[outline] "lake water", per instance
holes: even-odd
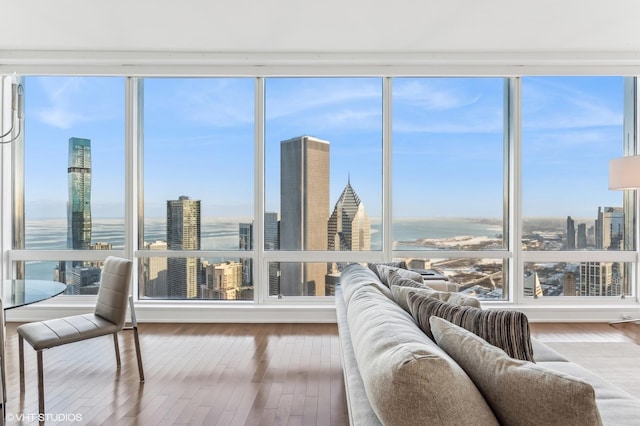
[[[502,233],[502,229],[497,220],[467,219],[420,218],[405,218],[394,221],[393,234],[397,249],[417,249],[416,245],[404,245],[400,242],[415,241],[422,238],[439,239],[461,236],[484,236],[494,238]],[[66,219],[51,219],[47,220],[27,220],[25,231],[26,250],[58,250],[67,248],[66,233]],[[203,250],[236,250],[238,246],[238,218],[234,219],[203,219],[201,225],[201,246]],[[93,219],[92,241],[110,243],[114,249],[121,249],[124,245],[124,221],[120,219]],[[51,279],[57,262],[45,262],[28,262],[26,272],[27,278]],[[145,241],[166,240],[166,222],[164,218],[145,220]],[[371,240],[372,250],[381,250],[381,228],[380,221],[372,220],[372,231]]]

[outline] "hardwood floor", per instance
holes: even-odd
[[[346,425],[348,420],[336,324],[140,324],[140,335],[146,383],[139,382],[132,336],[126,332],[121,334],[122,370],[116,371],[113,342],[110,337],[98,338],[49,350],[44,353],[45,396],[47,413],[60,419],[82,416],[82,422],[63,422],[59,424],[152,425],[171,424],[218,425]],[[7,419],[11,421],[21,414],[35,416],[38,407],[35,351],[25,347],[26,392],[22,397],[19,393],[16,324],[7,324],[7,350],[8,390]]]
[[[348,421],[336,324],[140,324],[140,333],[146,383],[139,383],[132,337],[127,331],[121,334],[122,369],[116,370],[112,338],[104,337],[52,349],[44,353],[46,407],[50,424],[89,425],[325,425],[346,425]],[[37,392],[35,352],[27,345],[25,349],[26,393],[19,394],[16,324],[8,323],[7,328],[7,369],[8,393],[7,424],[37,424]],[[630,325],[631,335],[605,324],[531,324],[532,334],[545,342],[590,342],[594,345],[609,343],[633,342],[634,325]],[[27,416],[27,420],[19,421],[18,416]]]

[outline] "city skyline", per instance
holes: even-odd
[[[394,107],[393,131],[394,139],[394,215],[401,217],[502,217],[502,79],[396,78],[393,85]],[[145,84],[145,215],[162,218],[163,203],[176,193],[188,193],[202,200],[204,217],[226,216],[253,217],[253,197],[240,195],[253,193],[253,155],[248,162],[235,152],[253,152],[253,79],[146,79]],[[524,77],[523,82],[523,206],[525,217],[588,217],[593,205],[620,205],[621,193],[606,189],[607,160],[621,155],[622,77]],[[124,213],[124,84],[122,78],[27,77],[25,82],[26,104],[26,218],[62,217],[65,206],[54,194],[42,187],[43,180],[55,188],[65,174],[48,166],[62,156],[59,143],[73,137],[91,138],[94,156],[101,159],[94,166],[94,217],[122,217]],[[306,134],[332,141],[330,198],[339,196],[344,180],[350,175],[373,219],[381,214],[381,80],[377,78],[267,78],[266,100],[265,211],[277,211],[279,181],[275,144],[294,135]],[[207,171],[207,155],[194,156],[181,148],[186,145],[225,159],[216,163],[216,174]],[[423,188],[441,204],[426,203],[420,211],[415,210],[415,187]],[[220,181],[219,176],[237,176],[235,191],[225,186],[210,188],[201,182]],[[168,157],[180,165],[184,173],[161,174]],[[404,172],[423,164],[422,173],[410,175]],[[585,206],[585,194],[597,202]]]
[[[363,204],[348,180],[343,192],[337,201],[330,217],[322,213],[329,201],[328,194],[330,142],[305,136],[281,141],[282,215],[280,221],[276,212],[265,213],[265,249],[312,250],[370,250],[371,226]],[[144,259],[144,282],[141,286],[144,297],[178,299],[244,299],[253,295],[253,260],[249,258],[240,260],[211,263],[200,258],[170,258],[162,260]],[[279,263],[271,262],[268,268],[269,296],[316,296],[333,295],[342,265],[334,264],[285,262]],[[175,200],[167,200],[166,227],[166,242],[160,240],[144,244],[147,250],[199,250],[201,246],[201,216],[200,201],[184,195]],[[254,245],[253,223],[238,223],[238,250],[251,250]]]

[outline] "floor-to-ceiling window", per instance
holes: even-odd
[[[89,77],[41,76],[23,78],[25,99],[24,104],[25,124],[21,154],[14,167],[23,183],[24,192],[15,191],[15,202],[24,206],[21,226],[14,227],[15,249],[24,249],[27,260],[15,263],[16,275],[28,278],[48,280],[54,279],[68,284],[66,295],[96,295],[104,256],[96,250],[119,251],[123,250],[125,234],[125,155],[125,140],[124,77]]]
[[[625,83],[623,77],[580,77],[572,76],[552,77],[522,77],[522,248],[528,259],[524,264],[524,285],[521,290],[525,297],[539,298],[553,296],[624,296],[632,293],[632,264],[626,251],[634,250],[635,229],[633,204],[629,202],[632,194],[608,189],[608,160],[633,152],[633,146],[624,139],[624,109]]]
[[[359,252],[381,251],[382,171],[382,98],[383,84],[381,78],[268,78],[265,82],[265,249],[273,256],[282,255],[273,251]],[[304,262],[297,261],[299,254],[268,262],[268,297],[315,296],[332,296],[342,269],[351,260],[346,253],[342,261],[325,262],[308,260]]]
[[[114,77],[24,76],[26,132],[16,144],[13,168],[25,191],[14,191],[14,202],[25,206],[14,227],[18,237],[9,256],[11,276],[59,280],[68,283],[70,296],[96,293],[101,262],[108,253],[137,258],[136,295],[141,302],[231,300],[260,303],[332,303],[330,297],[347,263],[404,259],[413,269],[430,269],[449,281],[450,289],[476,295],[485,301],[552,303],[561,296],[598,296],[610,304],[635,292],[635,194],[607,190],[607,160],[635,153],[635,133],[633,78],[573,76],[555,77],[319,77],[313,76],[243,77]],[[564,298],[569,303],[584,303],[585,297]]]
[[[392,150],[393,249],[395,254],[404,258],[410,266],[418,269],[435,270],[448,279],[458,291],[477,295],[483,299],[502,300],[508,298],[507,265],[507,228],[505,200],[508,146],[505,142],[505,113],[508,100],[505,96],[505,78],[395,78],[393,82],[392,101],[393,119]]]
[[[137,248],[145,251],[140,264],[139,297],[145,299],[211,300],[254,300],[254,284],[251,257],[244,257],[238,252],[253,250],[254,195],[254,78],[145,78],[140,88],[142,95],[142,170],[140,177],[142,184],[142,236]]]

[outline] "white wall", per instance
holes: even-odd
[[[563,52],[597,54],[629,54],[634,57],[640,52],[640,3],[636,0],[438,0],[142,0],[82,1],[78,0],[0,0],[0,65],[9,52],[28,50],[174,51],[298,53],[302,52],[480,52],[542,53]]]

